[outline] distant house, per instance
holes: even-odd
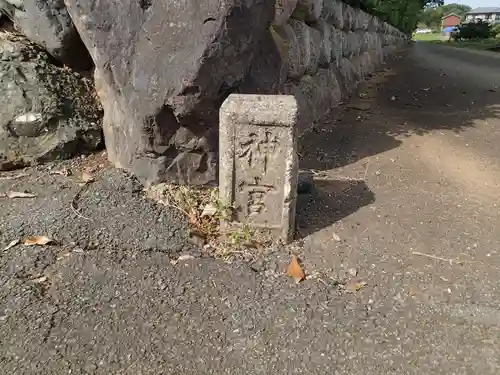
[[[456,26],[460,24],[462,19],[459,15],[452,13],[447,15],[442,18],[442,23],[441,28],[442,30],[455,27]]]
[[[483,20],[488,22],[492,24],[500,24],[500,7],[481,7],[472,10],[466,13],[465,18],[465,22],[475,22],[479,20]]]

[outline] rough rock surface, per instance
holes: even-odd
[[[285,39],[271,26],[262,39],[255,54],[251,67],[237,91],[240,93],[259,94],[277,94],[282,92],[287,76],[287,66],[286,61],[288,50],[285,44]]]
[[[335,28],[340,29],[344,28],[343,13],[343,4],[341,1],[333,0],[324,0],[322,15],[321,14],[322,19],[327,21],[332,24]]]
[[[166,180],[179,183],[204,184],[214,181],[216,177],[216,156],[218,121],[218,108],[227,95],[235,91],[247,74],[259,45],[275,15],[274,2],[266,0],[223,0],[209,0],[201,3],[197,0],[134,1],[124,0],[111,6],[106,2],[87,0],[66,0],[67,8],[96,65],[99,87],[98,91],[106,113],[104,123],[105,139],[111,161],[149,182]]]
[[[319,31],[321,35],[320,56],[319,65],[323,67],[324,66],[328,67],[331,61],[332,55],[332,34],[336,31],[331,25],[325,22],[320,22],[316,27]]]
[[[2,94],[0,101],[0,170],[15,168],[49,160],[66,158],[85,151],[94,149],[101,144],[101,121],[102,111],[94,92],[91,82],[67,68],[62,68],[52,64],[51,57],[37,46],[24,38],[11,33],[0,33],[0,87]]]
[[[284,89],[284,93],[288,95],[293,95],[295,98],[299,107],[298,120],[298,134],[304,133],[314,123],[315,117],[315,103],[313,102],[313,98],[307,95],[308,93],[304,91],[300,81],[298,83],[291,81],[286,83]]]
[[[341,80],[343,84],[343,88],[345,93],[350,94],[357,86],[357,79],[355,69],[351,61],[346,58],[341,58],[339,65],[339,73],[341,77]],[[342,95],[346,97],[346,94]]]
[[[273,23],[273,25],[277,26],[281,26],[285,25],[296,8],[298,0],[276,0],[275,9],[275,17]]]
[[[323,7],[324,3],[323,0],[299,0],[296,8],[293,14],[294,18],[305,21],[311,23],[317,22],[320,18],[323,12]]]
[[[7,1],[0,1],[0,11],[12,19],[18,29],[31,40],[40,44],[53,56],[59,61],[77,70],[88,70],[92,68],[93,64],[90,55],[81,40],[67,11],[63,0],[9,0]]]

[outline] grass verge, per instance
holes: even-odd
[[[418,41],[445,45],[460,48],[464,48],[480,50],[489,50],[497,52],[500,52],[500,39],[498,38],[481,39],[461,40],[459,41],[449,40],[448,37],[444,37],[438,33],[431,33],[427,34],[413,34],[413,40]]]
[[[413,36],[413,40],[417,41],[436,42],[442,42],[444,38],[441,34],[437,33],[429,33],[425,34],[414,34]]]

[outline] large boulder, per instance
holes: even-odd
[[[331,24],[338,29],[343,29],[344,25],[343,14],[343,6],[344,6],[342,2],[337,0],[324,0],[323,10],[322,13],[321,18]]]
[[[352,58],[359,55],[362,44],[362,38],[357,32],[349,31],[345,35],[343,42],[343,55],[348,58]]]
[[[276,0],[275,7],[275,15],[273,23],[274,26],[284,26],[288,20],[289,20],[297,5],[298,0]]]
[[[345,34],[342,30],[336,29],[332,27],[332,31],[331,35],[332,41],[332,63],[334,62],[337,67],[339,66],[340,60],[343,56],[343,49],[345,42],[344,43]]]
[[[343,12],[343,26],[346,31],[350,30],[354,30],[356,25],[355,18],[356,13],[354,8],[347,4],[344,4],[342,8]]]
[[[295,20],[291,20],[279,30],[285,42],[287,54],[286,60],[287,68],[287,77],[298,80],[304,75],[310,59],[309,43],[304,43],[303,39],[299,39],[299,35],[296,31],[302,26],[305,26],[299,21]]]
[[[325,115],[340,104],[342,96],[342,90],[335,74],[335,69],[326,69],[320,68],[314,76],[307,75],[303,76],[298,82],[292,81],[286,83],[284,92],[295,97],[299,107],[298,130],[299,135],[303,133],[314,125],[314,122],[319,120]]]
[[[288,54],[288,46],[285,39],[274,27],[270,27],[264,36],[256,52],[252,63],[249,70],[242,83],[237,90],[238,93],[260,94],[267,95],[278,94],[283,91],[287,76],[287,66],[286,61]]]
[[[346,97],[356,89],[358,81],[357,72],[354,66],[350,60],[344,57],[340,61],[339,65],[338,72],[340,76],[340,82],[342,86],[342,96]]]
[[[317,30],[320,32],[321,36],[320,52],[319,65],[322,67],[327,67],[331,63],[332,55],[332,39],[333,39],[332,35],[335,31],[334,27],[326,22],[322,21],[316,25]]]
[[[323,12],[324,0],[298,0],[297,5],[292,15],[293,18],[304,21],[308,23],[313,23],[318,22]]]
[[[109,2],[90,0],[66,0],[67,8],[95,63],[99,95],[105,110],[104,128],[105,140],[110,160],[148,182],[170,181],[175,183],[206,184],[215,180],[218,130],[218,109],[225,98],[237,89],[248,73],[259,45],[266,34],[275,15],[275,0],[174,0],[152,1],[122,0],[110,6]]]
[[[312,97],[308,96],[310,94],[305,91],[303,86],[301,80],[297,81],[288,81],[285,85],[284,91],[283,93],[287,95],[293,95],[297,102],[299,110],[298,116],[297,131],[299,135],[303,134],[303,133],[314,125],[315,117],[315,104]]]
[[[17,29],[31,40],[36,42],[43,46],[50,54],[60,62],[78,70],[89,70],[93,66],[91,58],[87,50],[81,40],[68,13],[64,4],[64,0],[0,0],[0,11],[8,16],[15,24]]]
[[[325,69],[319,69],[317,73],[313,76],[304,76],[300,81],[299,86],[306,96],[313,104],[313,117],[315,121],[319,120],[333,108],[338,106],[341,100],[341,89],[333,70]]]
[[[92,82],[67,68],[54,65],[50,56],[37,45],[20,36],[2,32],[0,36],[0,89],[2,93],[0,100],[0,170],[12,169],[50,160],[67,158],[96,148],[102,143],[101,128],[102,110],[93,89]]]
[[[295,79],[299,79],[305,74],[312,75],[316,73],[320,60],[322,52],[322,37],[320,31],[307,25],[305,22],[293,19],[288,22],[284,29],[288,47],[288,77]]]

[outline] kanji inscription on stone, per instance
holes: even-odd
[[[220,121],[219,150],[220,154],[219,173],[219,189],[222,202],[233,207],[232,216],[221,223],[223,229],[229,229],[234,225],[245,225],[277,235],[286,242],[290,241],[293,237],[295,218],[296,192],[298,173],[296,146],[296,138],[298,114],[297,102],[293,96],[283,95],[253,95],[233,94],[228,97],[220,109]]]
[[[243,136],[241,140],[239,140],[239,147],[236,155],[241,158],[245,158],[249,167],[260,168],[265,173],[267,173],[269,164],[273,162],[274,158],[279,150],[279,142],[277,136],[268,130],[263,130],[260,135],[259,132],[251,132]]]

